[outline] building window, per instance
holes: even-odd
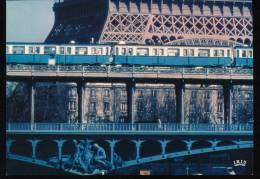
[[[222,99],[223,93],[222,91],[218,91],[218,96],[217,97],[218,99]]]
[[[222,110],[222,103],[218,103],[217,108],[217,112],[222,112],[223,108]]]
[[[110,110],[110,106],[109,102],[104,102],[104,111],[109,111]]]
[[[210,112],[210,104],[207,102],[204,103],[205,112]]]
[[[206,99],[210,99],[210,91],[206,91],[205,93],[205,97]]]
[[[105,97],[109,97],[110,96],[109,93],[109,89],[105,89]]]
[[[143,97],[144,95],[144,90],[140,90],[139,89],[138,94],[139,97]]]
[[[123,98],[127,97],[127,91],[126,90],[122,90],[121,93],[121,97]]]
[[[127,112],[127,103],[121,103],[120,108],[121,112]]]
[[[95,102],[91,102],[90,105],[90,111],[96,111],[96,103]]]
[[[197,91],[192,91],[191,96],[192,100],[193,99],[197,97]]]
[[[156,90],[152,90],[152,97],[156,97],[157,95],[157,91]]]
[[[93,89],[91,89],[90,94],[91,97],[96,97],[96,91]]]

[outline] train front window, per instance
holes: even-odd
[[[208,49],[199,49],[198,54],[198,56],[203,57],[209,57],[210,55],[210,50]]]
[[[13,49],[13,53],[16,54],[24,54],[25,52],[25,47],[23,46],[14,46]]]
[[[243,50],[242,53],[242,57],[246,57],[246,50]]]

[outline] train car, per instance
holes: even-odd
[[[208,47],[186,47],[158,46],[142,46],[120,45],[116,45],[115,48],[115,64],[130,65],[150,65],[155,66],[153,65],[162,66],[231,66],[233,60],[232,48],[226,47],[214,47],[216,48]]]
[[[112,45],[106,45],[88,44],[84,45],[72,44],[63,44],[59,45],[51,44],[29,43],[25,44],[19,43],[7,43],[6,48],[7,64],[31,64],[40,65],[44,64],[55,65],[87,65],[108,64],[121,65],[126,65],[130,66],[134,65],[159,66],[190,66],[194,67],[198,66],[203,67],[230,67],[234,66],[241,67],[253,67],[253,49],[246,47],[239,47],[235,48],[229,47],[209,47],[165,46],[129,45],[124,44]]]
[[[82,64],[80,65],[91,64],[106,64],[109,60],[111,48],[112,47],[105,45],[58,45],[51,44],[45,45],[47,44],[31,43],[27,44],[15,43],[7,44],[6,49],[6,56],[7,64],[36,64],[43,65],[41,64],[73,65],[77,65]]]

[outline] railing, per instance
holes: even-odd
[[[137,131],[144,132],[157,132],[155,131],[164,132],[204,132],[202,131],[209,132],[241,132],[246,131],[248,132],[253,131],[253,124],[186,124],[164,123],[160,124],[154,123],[133,123],[135,124],[127,123],[84,123],[80,124],[62,123],[7,123],[7,131],[57,131],[64,132],[68,131],[73,132],[139,132]]]
[[[37,72],[41,71],[48,72],[69,72],[92,73],[154,73],[169,74],[167,73],[176,74],[211,74],[222,74],[249,75],[253,75],[253,69],[235,68],[205,68],[183,67],[150,67],[146,66],[144,67],[140,66],[136,67],[134,66],[130,67],[120,66],[79,66],[81,65],[73,66],[64,66],[56,65],[58,66],[44,65],[7,65],[7,72],[17,72],[21,71],[22,72]]]

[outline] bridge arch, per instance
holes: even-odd
[[[175,141],[171,141],[167,144],[166,149],[166,153],[170,153],[175,152],[183,151],[187,150],[187,146],[185,142],[181,140],[173,140]]]
[[[134,142],[130,140],[125,139],[123,140],[118,141],[115,145],[115,149],[114,150],[124,161],[133,160],[135,159],[136,155],[136,147]]]
[[[36,154],[38,159],[45,160],[49,159],[51,157],[57,157],[58,155],[58,148],[56,142],[53,140],[41,140],[38,144],[36,148]]]
[[[19,155],[31,157],[32,155],[32,147],[31,143],[27,140],[23,139],[25,140],[15,140],[12,144],[10,148],[10,152],[14,154],[18,154]]]
[[[223,146],[234,145],[235,145],[235,142],[228,140],[224,140],[220,141],[217,145],[217,147]]]
[[[192,145],[191,149],[195,149],[208,148],[212,147],[212,145],[209,141],[203,140],[197,140],[199,141],[195,141]]]
[[[90,143],[94,145],[95,144],[97,144],[105,150],[106,155],[107,159],[110,159],[110,151],[111,153],[109,142],[105,140],[97,139],[98,140],[94,140]]]
[[[161,149],[161,145],[159,141],[151,140],[147,140],[145,141],[141,144],[140,151],[140,157],[145,157],[161,154],[162,150]]]
[[[63,143],[62,151],[62,155],[73,155],[75,151],[75,145],[73,141],[74,140],[68,140]]]

